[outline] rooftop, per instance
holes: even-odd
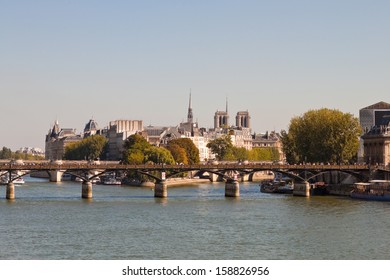
[[[362,109],[390,109],[390,104],[382,101],[377,103],[364,108]]]

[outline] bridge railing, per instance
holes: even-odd
[[[24,163],[8,162],[0,162],[0,170],[7,171],[30,170],[93,170],[97,169],[114,170],[184,170],[204,170],[208,169],[213,170],[256,170],[260,171],[273,170],[350,170],[366,170],[370,169],[370,166],[366,164],[340,165],[330,165],[320,164],[316,165],[312,164],[298,165],[258,163],[239,164],[235,163],[211,164],[175,165],[157,164],[143,164],[139,165],[129,164],[121,164],[117,161],[113,162],[109,161],[96,162],[80,161],[63,161],[59,162],[41,161],[29,161]]]

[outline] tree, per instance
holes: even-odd
[[[228,155],[232,154],[233,145],[231,139],[229,135],[225,135],[221,137],[220,137],[209,142],[207,145],[208,148],[211,149],[212,153],[216,155],[217,160],[222,160],[226,159]]]
[[[179,144],[172,143],[168,145],[167,148],[171,153],[175,161],[178,163],[188,164],[189,162],[187,155],[186,150],[178,145]]]
[[[100,135],[94,135],[86,138],[79,142],[72,143],[65,147],[65,151],[64,158],[68,160],[75,160],[94,159],[99,158],[103,156],[103,152],[108,142],[108,141],[104,136]]]
[[[250,151],[248,152],[249,154],[249,160],[254,161],[274,161],[279,160],[279,153],[277,148],[273,147],[262,147],[258,148],[254,148]]]
[[[3,147],[1,151],[0,152],[0,159],[11,159],[13,157],[13,153],[12,153],[11,149],[7,148],[8,147]]]
[[[167,149],[176,154],[174,156],[176,162],[181,163],[181,162],[186,164],[196,164],[200,162],[199,153],[199,151],[191,139],[187,138],[181,138],[177,139],[174,139],[168,142]],[[186,163],[181,151],[177,149],[177,145],[178,146],[184,149],[186,154],[187,159],[187,163]],[[177,159],[175,156],[178,151],[180,155]]]
[[[144,150],[148,147],[150,146],[150,145],[144,137],[138,134],[133,134],[126,139],[124,143],[124,148],[125,150],[132,149]]]
[[[157,163],[174,164],[175,161],[171,154],[167,149],[163,148],[156,147],[147,142],[145,138],[138,134],[134,134],[127,138],[124,144],[123,162],[129,164],[143,164],[148,162]]]
[[[243,161],[248,160],[249,155],[248,150],[243,147],[237,148],[239,147],[232,147],[232,150],[233,160]]]
[[[175,161],[172,155],[169,150],[166,149],[161,147],[156,147],[151,145],[151,146],[144,151],[145,155],[145,158],[147,162],[170,164],[175,164]]]
[[[343,113],[339,110],[322,108],[318,110],[311,110],[299,117],[295,117],[291,119],[288,132],[281,132],[281,138],[284,152],[289,163],[305,162],[325,162],[342,163],[350,161],[356,156],[359,145],[359,137],[362,131],[358,119],[351,114],[347,113]]]

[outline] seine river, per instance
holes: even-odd
[[[272,260],[309,259],[351,260],[362,259],[388,259],[390,244],[388,233],[390,226],[390,203],[353,200],[346,197],[317,197],[305,198],[288,195],[266,194],[260,193],[258,183],[240,183],[241,198],[224,198],[224,183],[213,183],[168,188],[168,199],[155,199],[151,189],[125,186],[93,186],[93,200],[81,200],[81,183],[68,182],[50,183],[44,180],[26,178],[26,184],[15,188],[16,198],[13,202],[5,199],[5,186],[0,186],[0,259],[76,259],[213,259],[268,259]]]

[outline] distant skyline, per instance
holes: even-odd
[[[62,128],[76,128],[80,133],[89,119],[94,118],[102,129],[115,119],[143,120],[145,125],[177,125],[187,118],[188,100],[191,89],[193,116],[201,127],[212,128],[214,113],[218,110],[225,110],[226,97],[229,103],[230,124],[234,124],[236,112],[248,110],[251,116],[252,131],[259,133],[267,131],[287,129],[291,118],[312,109],[326,108],[335,109],[358,116],[359,109],[381,101],[390,103],[390,17],[390,1],[337,0],[317,1],[207,0],[189,1],[169,0],[165,1],[149,0],[140,1],[40,0],[0,0],[0,85],[1,99],[0,120],[0,148],[4,146],[15,150],[25,146],[44,148],[45,135],[57,119]]]

